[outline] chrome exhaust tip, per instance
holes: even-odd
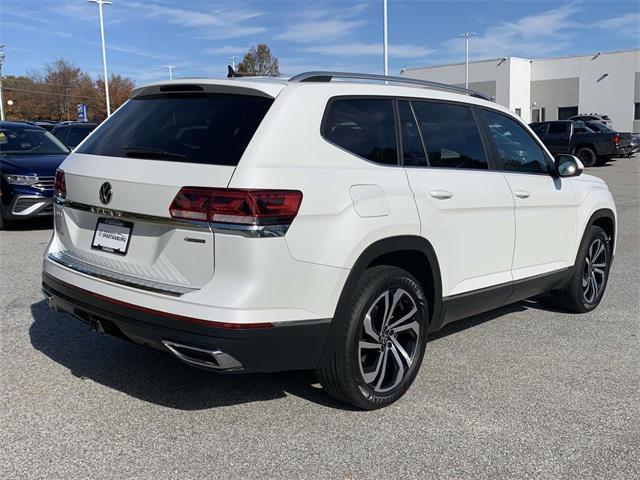
[[[216,370],[223,370],[227,371],[242,370],[244,367],[242,363],[230,355],[216,348],[207,348],[197,347],[167,340],[162,340],[163,345],[176,357],[181,361],[190,365]]]

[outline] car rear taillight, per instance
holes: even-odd
[[[224,189],[219,188],[183,187],[175,197],[169,209],[172,218],[190,219],[215,223],[264,226],[268,225],[290,225],[296,216],[302,200],[302,192],[293,190]]]
[[[58,169],[55,174],[54,189],[54,194],[56,198],[62,199],[66,198],[66,187],[65,176],[64,171]]]
[[[620,135],[616,134],[612,139],[614,145],[618,145],[620,142]]]

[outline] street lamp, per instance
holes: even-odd
[[[104,30],[103,5],[111,5],[112,2],[107,0],[86,0],[90,3],[96,3],[99,8],[99,14],[101,37],[102,54],[103,62],[103,68],[105,91],[106,106],[107,116],[110,116],[111,112],[110,108],[109,91],[108,84],[107,67],[106,52]]]
[[[0,121],[4,121],[5,120],[4,109],[4,105],[2,87],[2,68],[5,56],[4,51],[4,44],[0,45]]]
[[[388,74],[388,30],[387,26],[388,22],[388,15],[387,0],[383,0],[383,53],[384,71],[384,75],[387,76]]]
[[[169,80],[173,80],[173,76],[172,72],[175,67],[176,66],[171,65],[167,65],[166,68],[168,68],[169,72]]]
[[[460,36],[465,38],[465,88],[469,89],[468,88],[469,80],[469,39],[477,34],[473,32],[466,32]]]

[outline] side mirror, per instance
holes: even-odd
[[[581,175],[584,169],[584,167],[582,163],[576,156],[567,154],[559,154],[555,156],[555,166],[556,172],[559,177],[575,177]]]

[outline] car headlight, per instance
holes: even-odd
[[[36,184],[39,180],[37,176],[29,175],[4,175],[5,180],[12,185],[31,186]]]

